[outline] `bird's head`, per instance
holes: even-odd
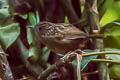
[[[45,36],[43,37],[47,36],[45,37],[50,36],[48,37],[52,36],[57,35],[58,32],[60,35],[60,30],[61,32],[63,28],[64,30],[64,26],[60,25],[61,24],[56,24],[49,22],[41,22],[35,26],[35,31],[37,31],[37,33],[41,36]]]

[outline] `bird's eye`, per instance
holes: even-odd
[[[42,29],[42,27],[39,27],[39,31],[43,30]]]
[[[50,27],[49,25],[45,27],[47,30],[51,29],[51,25]]]

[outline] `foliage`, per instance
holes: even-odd
[[[41,21],[47,21],[57,23],[64,23],[68,24],[70,23],[81,29],[87,33],[88,34],[90,34],[90,28],[92,24],[90,23],[89,19],[92,15],[93,19],[94,23],[95,23],[100,26],[100,33],[104,34],[106,36],[103,40],[104,47],[105,51],[119,51],[120,47],[120,10],[119,12],[120,6],[120,1],[116,0],[97,0],[97,6],[94,5],[91,10],[94,13],[90,14],[89,13],[88,6],[86,7],[87,4],[84,3],[84,1],[79,4],[79,0],[74,1],[72,0],[66,0],[66,2],[63,1],[65,0],[50,0],[38,0],[34,1],[30,0],[8,0],[9,6],[10,6],[8,11],[8,8],[4,8],[0,9],[0,44],[5,51],[11,56],[10,52],[13,51],[12,53],[18,50],[19,55],[20,59],[25,59],[20,61],[25,64],[21,64],[25,66],[25,67],[29,65],[29,63],[32,67],[27,71],[32,72],[31,70],[33,69],[33,72],[38,76],[41,73],[37,71],[42,71],[49,67],[49,65],[54,64],[64,55],[59,54],[57,55],[52,52],[51,51],[47,46],[43,46],[39,40],[38,36],[37,36],[33,30],[33,27]],[[98,58],[98,54],[93,56],[89,56],[83,57],[81,65],[81,71],[83,71],[83,73],[91,71],[98,70],[94,65],[91,67],[88,63],[92,61],[92,59]],[[118,80],[120,79],[119,74],[120,73],[119,68],[120,65],[112,64],[110,64],[109,70],[110,78],[112,78]],[[87,53],[92,52],[98,52],[102,49],[98,49],[92,47],[95,45],[97,45],[96,44],[89,41],[84,50],[83,48],[83,51]],[[113,60],[119,60],[120,56],[118,55],[113,55],[115,54],[109,55],[107,54],[106,56]],[[77,63],[75,58],[71,65],[75,66],[74,73],[76,70]],[[62,76],[66,73],[60,69],[58,72],[60,76]],[[69,73],[70,69],[69,67],[69,70],[65,69],[69,78],[67,79],[72,78],[69,76],[73,73]],[[99,24],[97,21],[96,16],[98,16],[99,13]],[[63,78],[65,77],[60,77],[61,80],[67,80]],[[47,77],[50,78],[52,77],[49,77],[54,75],[53,74],[49,74],[51,75]],[[11,55],[15,58],[16,58],[17,51],[15,56]],[[85,2],[89,4],[89,0]],[[92,69],[90,70],[89,71],[89,66]],[[25,6],[27,7],[25,9],[24,5]],[[22,58],[20,55],[23,55]],[[93,42],[95,41],[91,39]],[[9,52],[9,48],[11,49]],[[32,75],[32,76],[37,77],[33,75]],[[16,45],[19,44],[21,45]],[[50,80],[52,79],[47,79]],[[92,79],[87,79],[90,80]]]
[[[1,22],[0,20],[0,42],[3,46],[4,49],[6,49],[16,40],[20,33],[20,28],[18,26],[20,25],[14,21],[10,18],[10,13],[9,15],[8,10],[6,7],[5,9],[1,9],[0,12],[0,16],[1,14],[0,18]]]

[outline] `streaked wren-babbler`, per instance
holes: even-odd
[[[70,51],[73,51],[77,49],[81,49],[85,47],[83,46],[85,46],[88,39],[89,38],[93,36],[90,36],[86,35],[86,33],[79,29],[74,26],[75,25],[70,24],[60,23],[58,23],[44,22],[46,21],[42,22],[41,22],[38,24],[33,28],[36,34],[39,38],[41,42],[53,51],[53,52],[66,54],[67,53]]]

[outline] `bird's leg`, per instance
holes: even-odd
[[[81,72],[80,67],[81,65],[82,55],[84,52],[82,50],[78,49],[76,50],[72,52],[73,51],[68,52],[65,56],[60,59],[62,59],[62,63],[63,61],[65,64],[66,60],[70,59],[69,60],[72,59],[71,62],[73,60],[72,57],[76,55],[77,57],[77,64],[78,62],[77,69],[77,74],[78,80],[81,80]],[[70,57],[71,57],[72,58],[70,58]]]
[[[65,63],[65,60],[69,58],[69,57],[72,52],[71,51],[66,54],[61,58],[63,63]]]
[[[74,51],[74,55],[75,53],[77,57],[77,74],[78,80],[81,80],[81,70],[79,69],[81,69],[80,65],[81,67],[82,55],[84,52],[82,50],[78,49]]]
[[[81,80],[81,69],[80,71],[81,66],[82,54],[83,52],[81,50],[77,50],[76,52],[77,58],[77,74],[78,80]]]
[[[77,53],[80,57],[84,52],[79,49],[78,49],[74,51],[71,51],[66,54],[61,58],[63,60],[61,61],[65,63],[67,61],[65,60],[72,59],[71,61],[72,61],[74,57],[72,57],[76,55],[77,57]]]
[[[78,49],[74,51],[76,54],[82,55],[84,52],[80,49]]]

